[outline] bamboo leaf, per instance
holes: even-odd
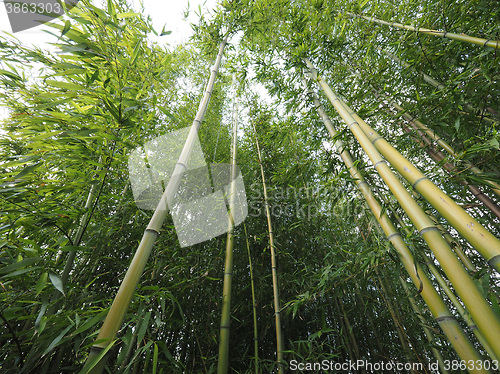
[[[117,18],[120,19],[122,19],[136,17],[140,16],[140,14],[138,13],[131,12],[127,12],[125,13],[121,13],[117,14]]]
[[[42,356],[44,356],[48,353],[59,344],[59,342],[63,339],[67,332],[73,328],[73,324],[71,324],[71,325],[65,328],[49,345],[43,353]]]
[[[47,282],[48,274],[47,272],[43,272],[39,278],[35,287],[36,293],[36,295],[39,295],[41,293],[45,286]]]
[[[51,281],[51,282],[57,290],[61,292],[64,296],[65,295],[63,285],[62,279],[56,274],[52,272],[49,272],[49,277]]]
[[[46,80],[45,82],[49,85],[54,87],[75,91],[84,89],[84,86],[82,86],[78,84],[66,82],[59,81],[53,80]]]

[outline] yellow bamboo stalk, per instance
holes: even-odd
[[[263,167],[261,154],[255,126],[253,125],[257,150],[261,173],[264,195],[264,199],[269,235],[269,242],[271,257],[271,261],[273,285],[273,293],[274,301],[277,347],[277,361],[279,374],[284,374],[284,364],[283,359],[284,345],[281,325],[280,308],[278,279],[275,247],[272,226],[271,215],[269,207],[266,183],[265,182],[264,168]]]
[[[495,354],[481,332],[479,330],[467,311],[464,308],[462,304],[455,295],[433,262],[423,251],[419,251],[423,258],[424,258],[425,264],[431,272],[442,289],[455,307],[459,315],[463,318],[470,330],[476,337],[479,343],[481,344],[492,360],[499,360]],[[406,226],[397,212],[393,211],[394,216],[397,221],[404,230],[407,235],[411,234],[410,230]],[[430,215],[429,216],[432,220],[436,219],[431,215]],[[441,232],[440,225],[436,225]],[[425,212],[429,215],[428,211]]]
[[[106,363],[107,355],[100,357],[104,350],[108,349],[122,323],[123,318],[126,312],[155,242],[160,233],[161,228],[168,212],[166,207],[172,205],[174,196],[180,184],[200,127],[207,109],[228,36],[226,36],[222,42],[203,97],[192,125],[185,144],[175,168],[157,207],[144,233],[140,243],[122,282],[117,294],[105,319],[85,364],[83,371],[90,374],[101,374]]]
[[[367,137],[397,171],[411,184],[413,188],[425,198],[470,244],[487,260],[491,267],[500,272],[500,241],[443,192],[428,178],[413,165],[364,121],[349,108],[347,110],[357,123]]]
[[[218,374],[226,374],[228,370],[229,352],[230,325],[231,315],[231,294],[232,282],[233,260],[234,238],[234,221],[233,212],[235,211],[236,179],[237,175],[236,171],[237,143],[238,111],[238,98],[236,95],[233,112],[233,130],[232,141],[231,164],[231,177],[229,203],[228,226],[226,248],[226,257],[224,275],[222,306],[220,329],[219,354],[218,361]]]
[[[500,352],[500,342],[498,338],[500,334],[500,320],[483,296],[480,290],[471,278],[431,220],[414,200],[386,163],[377,149],[359,124],[353,117],[346,104],[342,102],[323,79],[317,75],[315,68],[310,61],[306,60],[307,65],[311,69],[310,76],[317,81],[332,104],[348,126],[349,130],[353,133],[371,160],[377,171],[413,222],[420,234],[432,250],[450,280],[454,286],[486,339],[498,356]],[[482,228],[485,232],[492,236],[496,242],[496,238]],[[472,226],[475,230],[477,227]]]
[[[464,34],[458,34],[444,31],[440,31],[431,29],[423,28],[416,28],[416,27],[395,22],[389,22],[375,18],[376,17],[369,17],[347,12],[348,16],[360,18],[373,22],[380,24],[407,30],[435,36],[469,43],[479,45],[483,47],[489,47],[493,48],[500,49],[500,40],[487,39],[469,36]]]
[[[411,252],[405,243],[401,235],[396,229],[375,197],[370,187],[359,172],[355,166],[351,156],[339,139],[335,143],[335,148],[340,155],[355,182],[377,221],[382,228],[387,238],[393,245],[402,263],[416,287],[421,290],[420,294],[428,306],[433,316],[444,333],[461,359],[465,360],[472,359],[472,360],[481,359],[481,357],[472,344],[433,286],[431,282],[418,263],[416,263]],[[318,98],[315,93],[311,91],[315,106],[325,126],[332,137],[336,137],[338,134],[331,121],[326,114],[320,103]]]

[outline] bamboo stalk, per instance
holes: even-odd
[[[487,260],[491,267],[500,272],[500,241],[443,192],[428,178],[413,165],[393,147],[349,108],[346,107],[348,113],[358,125],[358,126],[366,135],[376,148],[388,161],[412,186],[421,195],[475,248]]]
[[[415,225],[421,235],[435,254],[443,269],[461,297],[482,333],[497,355],[500,353],[500,342],[498,338],[500,334],[500,320],[483,296],[480,290],[470,277],[439,232],[431,220],[411,197],[407,190],[397,178],[367,135],[358,122],[364,122],[359,118],[357,122],[351,115],[352,111],[336,95],[322,78],[318,76],[310,61],[306,60],[307,64],[311,70],[310,74],[313,79],[317,81],[337,111],[346,123],[375,166],[375,168]],[[407,160],[404,168],[412,167],[416,170]],[[484,232],[488,234],[497,242],[496,238],[483,228]],[[476,226],[472,230],[478,230],[479,222]],[[500,264],[500,256],[496,257]],[[443,194],[447,199],[451,201],[447,196]]]
[[[421,290],[420,294],[428,306],[431,313],[442,330],[461,359],[466,360],[472,359],[473,360],[482,359],[458,323],[434,288],[431,282],[418,263],[416,263],[411,252],[404,242],[402,236],[396,229],[375,197],[370,187],[356,168],[349,152],[345,150],[341,141],[337,140],[335,144],[335,148],[342,158],[346,166],[377,221],[382,228],[387,238],[393,245],[397,252],[398,256],[416,287]],[[311,91],[314,101],[315,106],[328,131],[333,138],[338,135],[331,121],[326,114],[320,103],[318,98],[315,93]],[[485,370],[477,372],[489,372]]]
[[[231,178],[229,204],[228,227],[226,247],[226,259],[225,264],[224,277],[220,331],[219,353],[218,362],[218,374],[226,374],[228,370],[229,352],[229,343],[231,311],[231,292],[232,282],[233,260],[234,238],[234,220],[233,215],[236,205],[235,206],[236,185],[235,180],[237,176],[236,169],[237,145],[238,109],[238,98],[236,94],[234,105],[233,114],[233,128],[232,141],[231,164]]]
[[[442,289],[455,307],[458,313],[464,320],[469,328],[470,331],[473,332],[480,344],[481,344],[492,360],[498,360],[491,347],[477,327],[470,315],[464,308],[462,304],[455,295],[448,285],[448,284],[434,264],[432,260],[422,251],[419,251],[423,258],[427,267],[431,272]],[[393,211],[394,216],[397,221],[404,230],[407,235],[411,234],[410,230],[406,226],[397,212]],[[430,215],[430,219],[436,219]]]
[[[493,48],[500,49],[500,41],[498,40],[487,39],[474,37],[463,34],[458,34],[444,31],[440,31],[431,29],[423,28],[416,28],[416,27],[395,22],[389,22],[375,18],[376,17],[369,17],[347,12],[348,16],[360,18],[373,22],[380,24],[407,30],[435,36],[469,43],[479,45],[483,47],[489,47]]]
[[[459,183],[468,188],[473,195],[477,199],[496,216],[500,219],[500,207],[476,186],[471,184],[464,180],[457,177],[460,172],[456,166],[449,162],[445,162],[445,157],[443,153],[437,150],[432,146],[432,142],[428,139],[426,135],[417,129],[420,138],[412,137],[429,155],[437,164],[440,164],[443,169],[450,173],[453,178],[457,179]],[[406,125],[402,124],[404,131],[411,134],[412,130]]]
[[[439,367],[441,374],[448,374],[449,372],[446,368],[443,357],[440,351],[431,344],[433,344],[434,336],[430,328],[428,327],[420,309],[416,303],[414,298],[411,294],[408,288],[406,281],[401,277],[399,279],[405,291],[410,302],[410,304],[414,312],[417,316],[426,336],[428,341],[431,346],[431,350],[433,354],[438,362]]]
[[[243,222],[244,230],[248,256],[249,262],[249,267],[251,286],[252,299],[253,311],[253,317],[254,339],[254,362],[255,374],[259,374],[259,366],[258,343],[258,338],[257,315],[257,308],[255,290],[255,286],[253,268],[251,255],[246,226]]]
[[[157,207],[144,233],[140,243],[122,282],[117,294],[105,319],[85,364],[83,371],[92,374],[101,374],[106,363],[107,355],[99,359],[100,354],[113,340],[121,324],[124,317],[155,242],[160,233],[162,225],[167,215],[167,206],[171,206],[175,194],[179,186],[200,127],[207,109],[228,36],[226,36],[220,45],[219,51],[208,82],[207,87],[190,130],[189,134],[176,166]]]
[[[270,251],[271,255],[271,261],[273,285],[274,304],[277,346],[277,356],[278,370],[279,374],[284,374],[283,357],[284,345],[281,327],[280,306],[279,296],[278,279],[277,271],[276,254],[274,242],[274,237],[272,227],[271,215],[269,207],[266,183],[265,182],[264,168],[263,167],[261,154],[255,126],[252,123],[254,131],[257,150],[261,173],[264,195],[264,201],[268,226]]]

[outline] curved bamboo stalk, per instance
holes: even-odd
[[[264,168],[263,167],[261,154],[255,126],[252,124],[255,136],[255,139],[260,167],[264,194],[264,201],[268,226],[269,236],[269,242],[271,257],[271,261],[273,284],[274,301],[276,330],[277,348],[277,361],[279,374],[284,374],[283,357],[284,345],[281,327],[280,306],[279,296],[278,279],[277,271],[276,254],[274,242],[274,237],[272,228],[271,215],[269,207],[266,183],[265,182]]]
[[[352,17],[360,18],[376,23],[389,26],[407,30],[440,37],[469,43],[479,45],[483,47],[489,47],[493,48],[500,49],[500,41],[496,40],[480,38],[470,36],[463,34],[458,34],[444,31],[440,31],[431,29],[423,28],[418,28],[408,25],[404,25],[400,23],[394,22],[389,22],[375,18],[376,17],[369,17],[347,12],[348,15]]]
[[[233,112],[233,129],[232,140],[231,163],[231,183],[230,187],[228,225],[226,248],[226,256],[224,276],[220,330],[219,354],[218,361],[218,374],[226,374],[228,370],[229,352],[229,341],[231,313],[231,292],[232,282],[233,260],[234,238],[234,222],[233,213],[235,210],[235,203],[236,187],[235,180],[237,176],[236,169],[237,143],[238,109],[238,98],[236,94]]]
[[[404,242],[401,234],[397,231],[380,204],[375,197],[370,187],[356,168],[350,154],[344,147],[341,141],[337,140],[334,145],[337,151],[341,156],[346,166],[373,214],[384,232],[387,238],[393,245],[397,252],[398,256],[416,287],[421,290],[420,294],[428,306],[431,313],[461,359],[465,360],[472,359],[472,360],[481,359],[481,357],[472,344],[433,286],[431,282],[418,263],[416,263],[411,252]],[[323,109],[316,94],[311,91],[314,101],[315,106],[325,126],[333,138],[339,135]]]
[[[251,255],[250,248],[247,231],[245,223],[243,223],[244,230],[248,256],[249,262],[249,266],[251,286],[252,297],[253,313],[254,340],[254,360],[255,374],[259,374],[259,365],[258,344],[258,338],[257,315],[257,308],[255,292],[255,286],[253,268]]]
[[[386,163],[372,141],[363,130],[360,123],[364,122],[358,116],[356,121],[346,104],[341,101],[322,78],[318,76],[314,67],[308,59],[307,66],[311,69],[310,76],[318,82],[331,102],[348,126],[375,166],[376,170],[385,182],[417,228],[420,234],[435,254],[443,269],[461,297],[482,333],[497,355],[500,353],[500,342],[498,338],[500,334],[500,320],[483,296],[480,290],[471,278],[431,220],[414,200]],[[416,169],[407,160],[400,173],[404,174],[409,167]],[[483,228],[484,232],[491,236],[493,240],[498,242],[496,238]],[[480,225],[471,226],[471,230],[477,230]],[[500,264],[500,256],[497,256],[498,264]],[[429,198],[427,194],[422,196]],[[447,199],[451,201],[447,196],[443,194]]]
[[[178,189],[187,164],[199,129],[207,109],[228,36],[227,34],[220,46],[219,51],[208,82],[207,87],[190,130],[189,134],[176,166],[157,207],[144,233],[141,241],[121,284],[117,294],[105,319],[85,364],[83,371],[92,374],[101,374],[106,363],[107,354],[100,354],[110,347],[124,317],[155,242],[159,235],[163,223],[167,214],[167,206],[171,206],[174,196]]]

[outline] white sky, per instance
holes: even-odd
[[[200,6],[203,13],[213,12],[218,0],[128,0],[133,4],[134,10],[139,11],[141,1],[143,2],[146,14],[151,15],[155,29],[159,34],[166,23],[165,29],[173,33],[158,40],[159,43],[177,44],[187,41],[192,34],[192,30],[190,26],[190,22],[197,23],[197,17],[194,11],[198,12]],[[44,26],[37,27],[13,34],[24,43],[33,44],[42,47],[44,43],[51,42],[53,37],[42,31]],[[0,3],[0,31],[12,32],[4,5]],[[188,3],[190,11],[189,18],[184,20],[184,11],[188,9]],[[99,1],[94,2],[99,3]]]

